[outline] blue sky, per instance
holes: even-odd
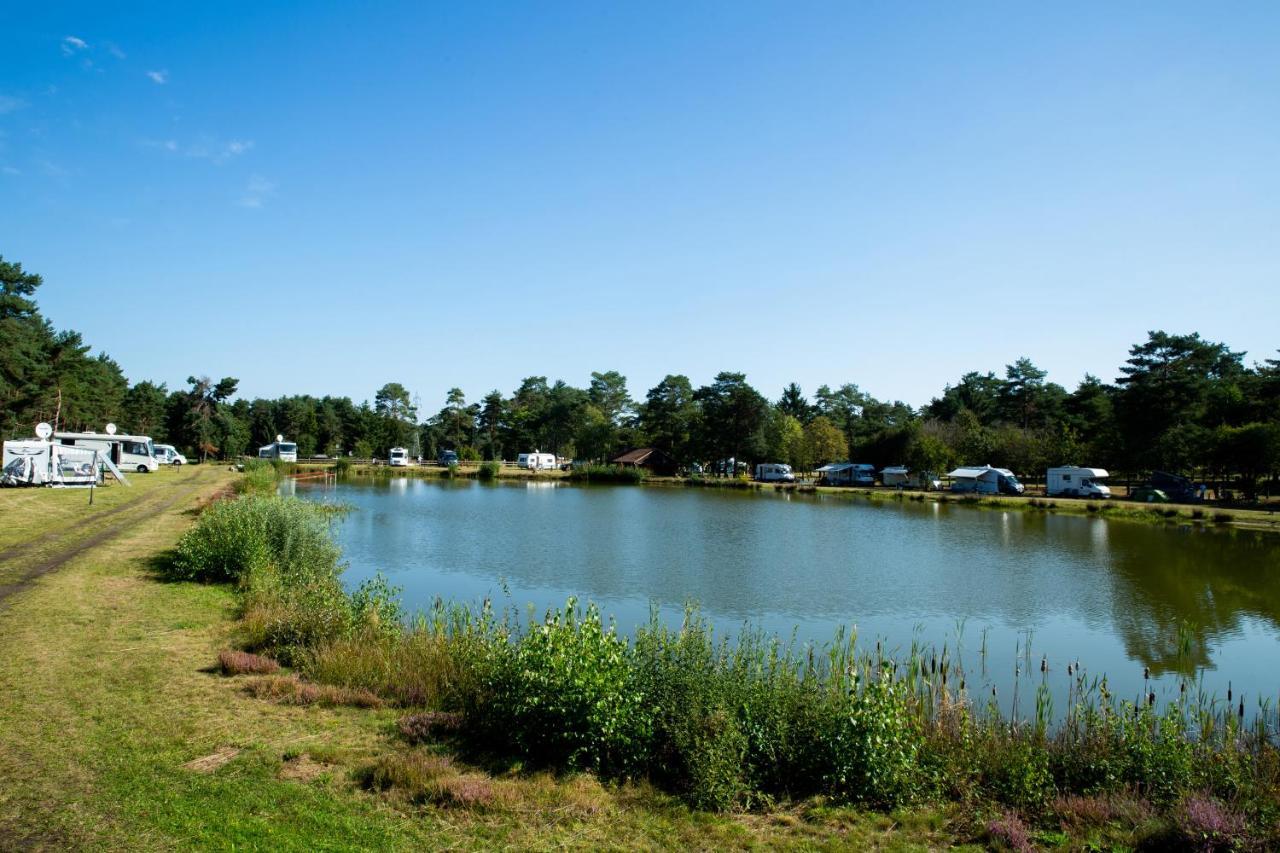
[[[704,383],[720,370],[739,370],[771,397],[785,385],[855,382],[876,396],[921,404],[967,369],[996,369],[1026,354],[1070,388],[1088,371],[1109,379],[1145,330],[1198,331],[1261,359],[1275,354],[1280,303],[1280,4],[862,4],[838,3],[186,4],[8,4],[0,13],[0,254],[46,277],[39,299],[48,316],[119,360],[129,376],[180,385],[189,373],[239,376],[242,394],[333,393],[368,399],[384,381],[403,381],[434,411],[454,384],[472,399],[535,374],[585,385],[592,370],[622,370],[637,398],[669,372]]]

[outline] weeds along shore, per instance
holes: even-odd
[[[914,803],[957,803],[995,816],[989,836],[1014,840],[1039,826],[1133,820],[1152,842],[1269,847],[1280,843],[1280,754],[1275,737],[1276,709],[1251,688],[1227,697],[1208,697],[1185,685],[1179,698],[1158,706],[1154,692],[1140,701],[1122,700],[1076,670],[1070,704],[1056,715],[1047,688],[1040,686],[1025,698],[1026,718],[1009,718],[991,695],[971,696],[963,671],[946,651],[915,647],[897,657],[857,646],[856,637],[842,634],[821,650],[749,632],[731,640],[715,636],[706,620],[691,609],[678,629],[654,619],[632,636],[622,636],[591,606],[570,599],[563,608],[528,621],[482,606],[437,601],[429,611],[406,619],[395,591],[379,576],[347,594],[340,581],[341,556],[329,529],[336,508],[270,494],[276,472],[252,466],[242,482],[243,496],[209,507],[180,542],[169,570],[174,578],[234,584],[239,592],[239,650],[221,664],[267,674],[281,663],[293,673],[264,675],[255,693],[275,701],[403,707],[402,733],[411,742],[438,741],[467,754],[517,760],[523,767],[590,771],[604,778],[647,779],[703,810],[743,810],[808,799],[886,809]],[[371,788],[413,784],[412,752],[383,760],[367,774]]]

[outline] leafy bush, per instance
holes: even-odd
[[[201,515],[199,522],[180,539],[170,570],[174,578],[219,582],[225,581],[242,582],[253,572],[271,569],[283,575],[336,574],[340,552],[330,537],[327,512],[317,505],[299,500],[260,496],[247,496],[236,500],[216,503]]]
[[[830,742],[832,766],[828,782],[832,791],[843,799],[889,807],[895,806],[907,800],[913,787],[919,738],[913,729],[907,707],[905,684],[886,672],[872,680],[852,698],[839,720]]]
[[[269,460],[255,459],[245,460],[243,476],[235,484],[236,492],[243,494],[271,494],[276,491],[280,477],[280,472]]]
[[[478,479],[483,480],[492,480],[498,477],[501,467],[499,462],[495,461],[487,461],[480,464],[477,474]]]
[[[516,642],[510,654],[500,656],[490,674],[489,701],[470,710],[485,730],[536,763],[595,770],[607,773],[626,773],[642,767],[648,750],[651,723],[643,694],[637,688],[625,640],[618,638],[612,626],[606,629],[594,604],[582,611],[572,598],[563,610],[551,614],[540,624],[534,625]]]

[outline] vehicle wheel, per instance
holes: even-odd
[[[171,464],[175,467],[179,467],[183,464],[180,460],[176,460]]]
[[[150,471],[146,465],[138,465],[137,469],[138,473],[147,473]]]

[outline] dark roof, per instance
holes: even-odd
[[[612,460],[612,464],[623,464],[640,465],[645,463],[653,454],[658,454],[658,458],[653,461],[660,461],[665,459],[665,454],[655,448],[646,447],[632,450],[617,457]]]

